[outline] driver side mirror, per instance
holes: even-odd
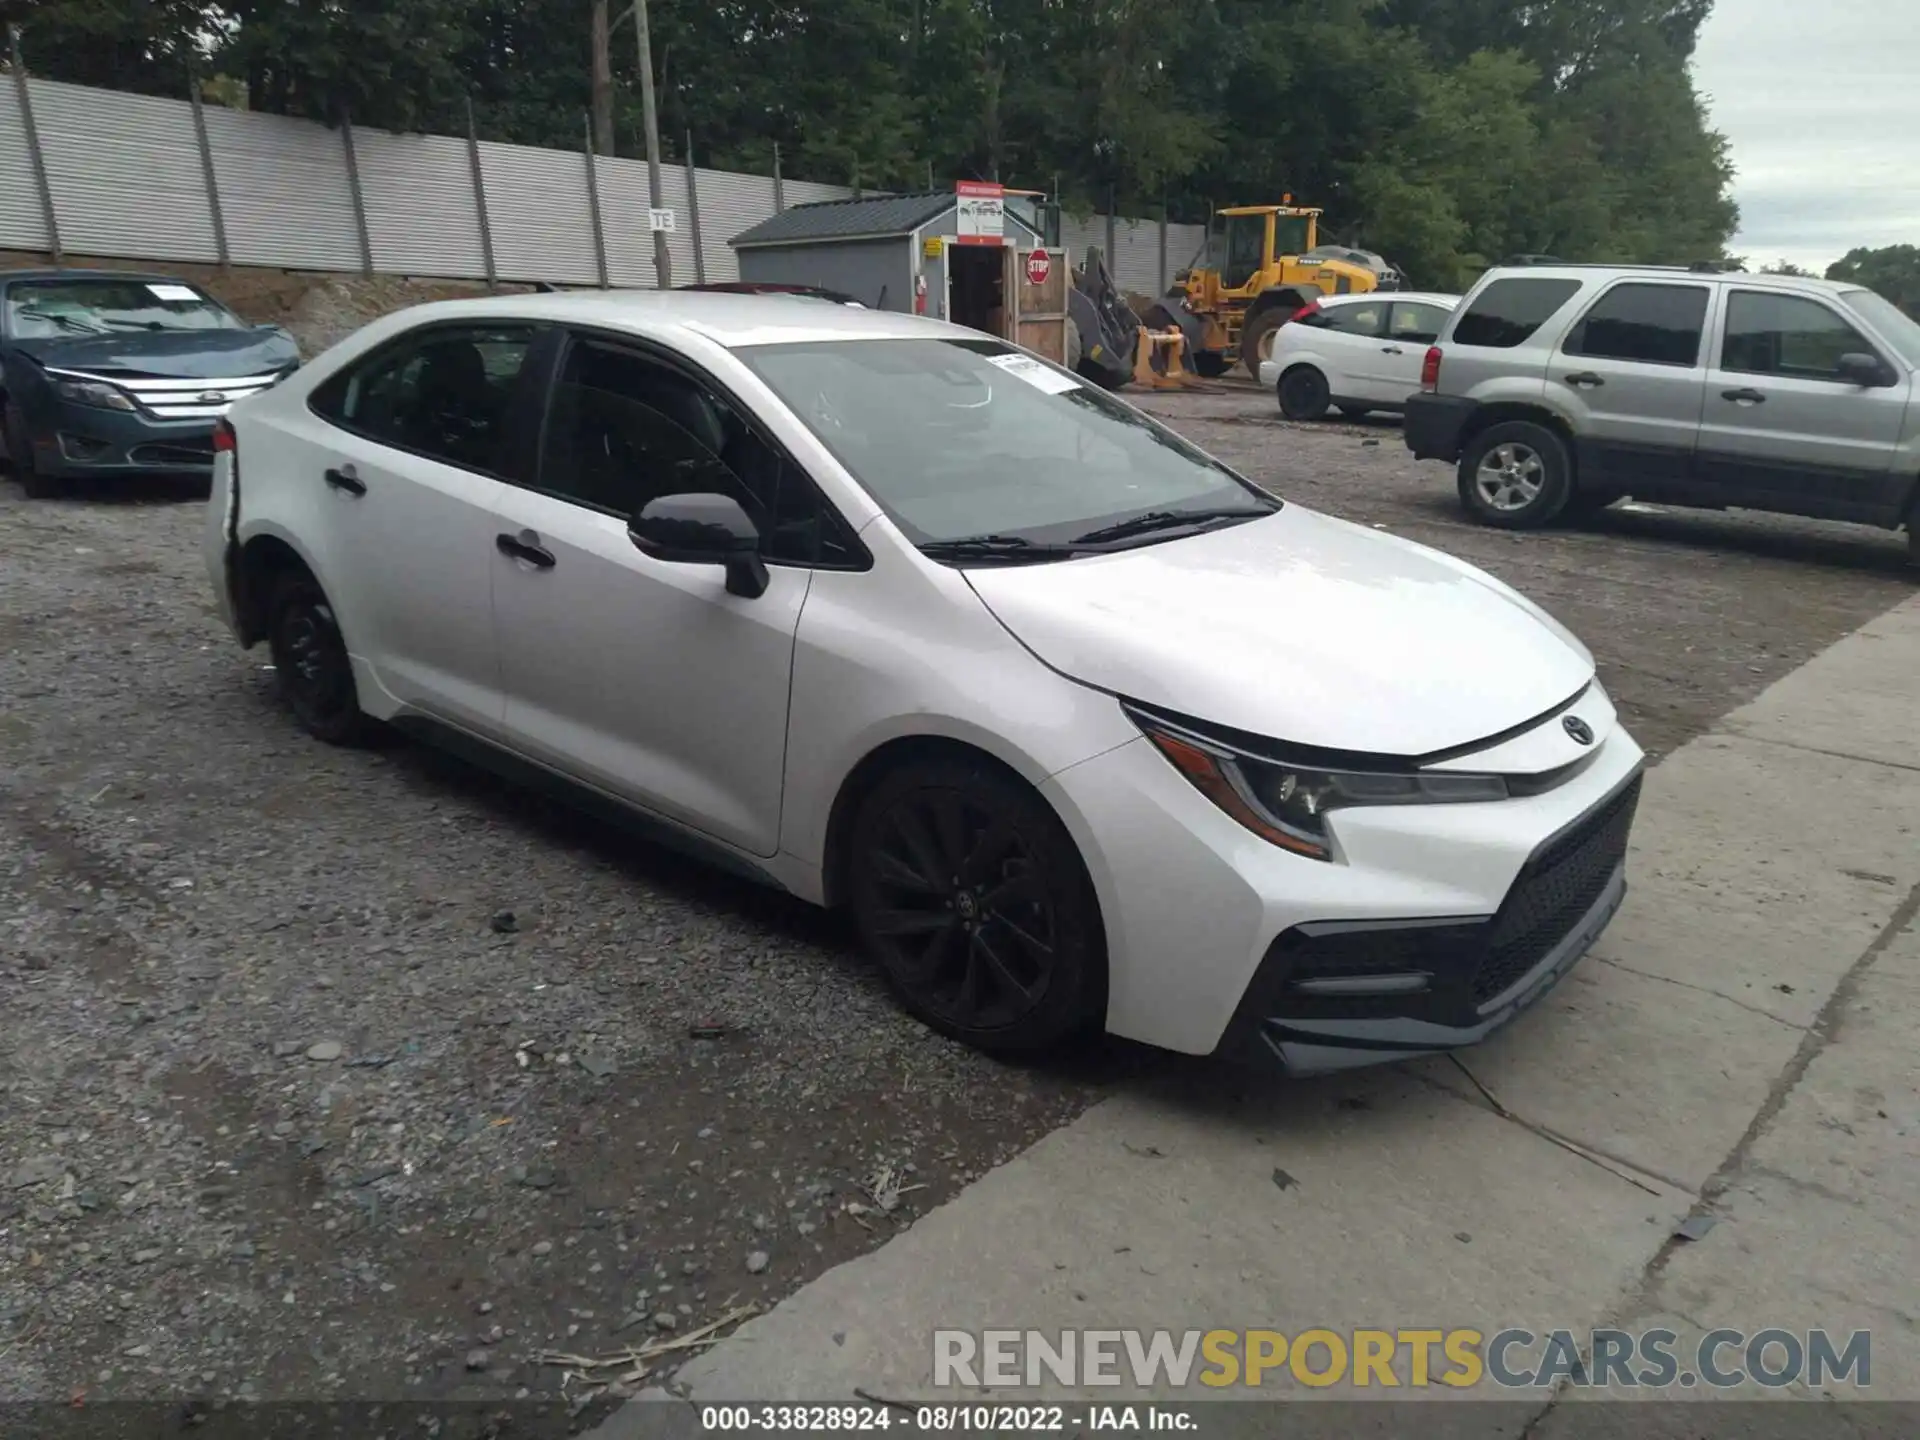
[[[668,563],[723,566],[728,593],[751,599],[763,594],[771,581],[759,553],[760,535],[753,521],[733,497],[715,493],[665,495],[648,502],[629,522],[628,535],[636,548],[653,559]]]
[[[1889,368],[1878,356],[1863,352],[1850,352],[1841,355],[1836,362],[1836,372],[1839,378],[1846,383],[1868,388],[1883,387],[1894,383],[1894,378],[1889,372]]]

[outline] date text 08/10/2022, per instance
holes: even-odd
[[[1193,1432],[1199,1423],[1187,1410],[1153,1405],[994,1405],[782,1404],[778,1405],[717,1405],[701,1407],[701,1430],[706,1433],[763,1433],[813,1431],[900,1431],[911,1434],[969,1433],[995,1436],[1089,1433],[1097,1431]]]

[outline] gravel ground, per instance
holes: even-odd
[[[823,1269],[874,1245],[1140,1068],[1173,1063],[1119,1045],[1042,1070],[1011,1070],[932,1037],[899,1015],[833,919],[640,845],[417,747],[342,753],[303,740],[276,704],[261,652],[240,653],[214,618],[198,562],[198,497],[159,486],[30,505],[0,484],[0,1232],[0,1399],[206,1395],[495,1399],[558,1385],[543,1349],[593,1355],[684,1338],[744,1305],[771,1303]],[[1260,391],[1226,388],[1148,401],[1201,443],[1295,499],[1462,553],[1532,593],[1583,635],[1643,741],[1662,754],[1913,587],[1892,537],[1748,517],[1620,513],[1581,531],[1511,537],[1463,523],[1444,469],[1412,463],[1391,426],[1286,426]]]

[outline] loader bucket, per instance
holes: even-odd
[[[1183,359],[1186,341],[1178,328],[1160,332],[1143,327],[1138,330],[1134,367],[1133,382],[1143,388],[1161,390],[1186,388],[1195,384],[1195,378],[1184,368]]]

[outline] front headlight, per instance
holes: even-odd
[[[1344,768],[1293,762],[1278,755],[1259,756],[1183,729],[1128,707],[1129,716],[1184,776],[1221,809],[1252,832],[1291,852],[1323,861],[1334,858],[1327,817],[1331,810],[1361,806],[1499,801],[1509,797],[1508,785],[1501,776]]]
[[[51,387],[60,399],[79,404],[133,413],[137,407],[126,393],[105,382],[81,380],[54,380]]]

